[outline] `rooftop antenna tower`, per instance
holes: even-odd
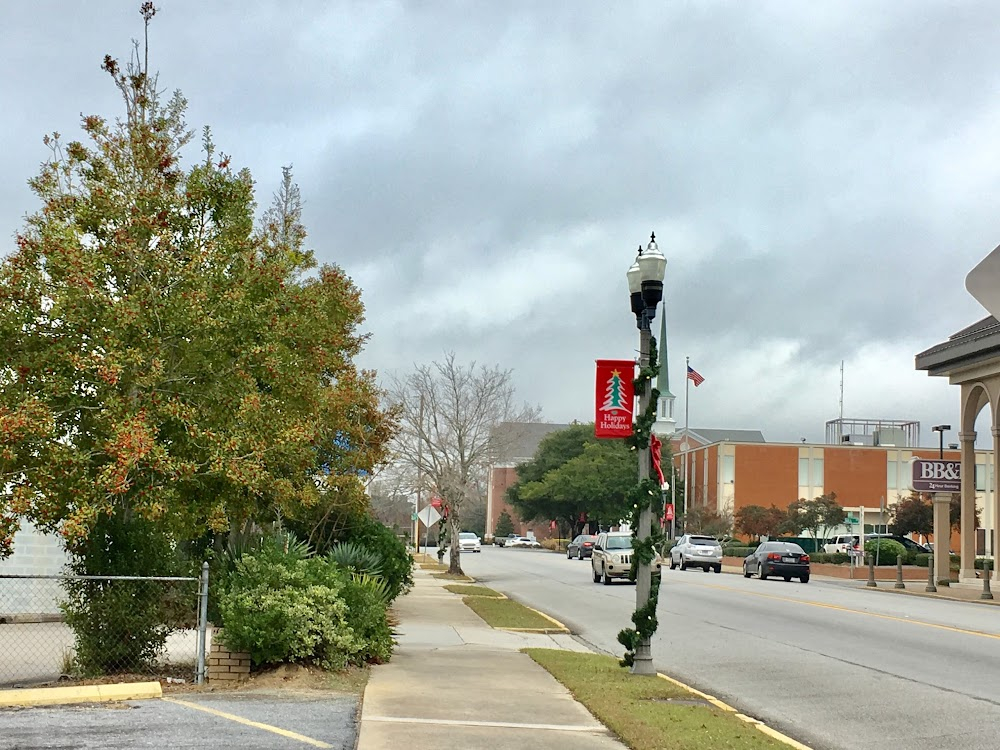
[[[839,412],[840,416],[840,420],[843,421],[844,409],[844,360],[842,360],[840,370],[840,407]]]

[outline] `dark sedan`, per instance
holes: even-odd
[[[760,579],[764,580],[770,576],[782,576],[786,582],[795,577],[799,578],[802,583],[808,583],[810,576],[810,558],[801,547],[794,543],[778,542],[764,542],[750,555],[746,557],[743,563],[743,571],[744,577],[749,578],[756,573]]]
[[[580,560],[591,557],[596,539],[596,535],[577,535],[567,546],[567,558],[577,557]]]

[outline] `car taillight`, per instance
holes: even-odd
[[[809,563],[810,559],[809,555],[805,554],[803,554],[800,558],[800,562],[805,563]]]
[[[770,553],[766,556],[768,560],[780,560],[780,554],[776,553]]]

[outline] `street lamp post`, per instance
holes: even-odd
[[[640,370],[649,366],[651,343],[651,324],[663,295],[663,280],[666,268],[666,260],[656,245],[654,233],[644,251],[640,245],[637,257],[627,273],[631,305],[640,334]],[[640,561],[637,568],[636,589],[636,610],[640,610],[648,604],[651,591],[651,567],[649,563]],[[632,674],[655,675],[649,637],[642,637],[636,649],[632,667]],[[639,541],[647,540],[651,536],[652,512],[647,502],[641,505],[636,536]],[[640,484],[650,477],[650,450],[640,450],[638,457],[638,476]],[[649,383],[645,382],[639,397],[637,414],[644,414],[648,407],[651,395]]]
[[[944,433],[951,430],[951,425],[937,425],[932,428],[932,431],[939,433],[939,459],[943,459]]]

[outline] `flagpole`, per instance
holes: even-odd
[[[683,500],[685,519],[685,532],[687,527],[686,524],[687,499],[688,495],[688,452],[690,449],[689,426],[689,399],[690,377],[688,377],[689,365],[689,358],[687,355],[685,359],[686,364],[685,373],[685,419],[684,436],[681,444],[689,446],[684,452],[684,462],[683,471],[684,487]]]

